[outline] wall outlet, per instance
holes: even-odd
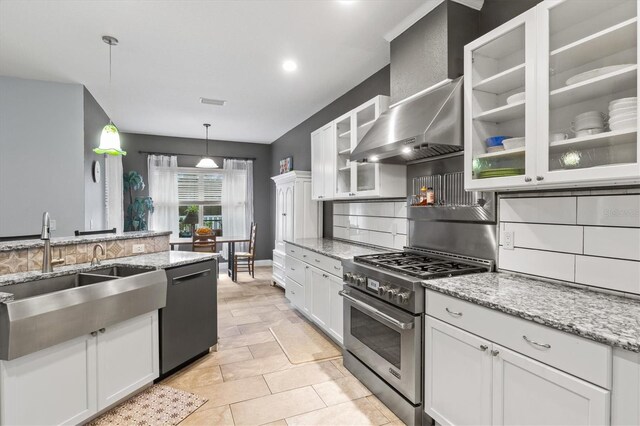
[[[514,250],[514,231],[505,231],[504,234],[503,248],[509,250]]]
[[[143,253],[145,252],[145,245],[143,244],[133,244],[132,249],[132,251],[134,254]]]
[[[57,226],[56,220],[52,219],[50,219],[50,231],[55,231],[56,229],[56,224]]]

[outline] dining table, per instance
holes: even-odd
[[[228,244],[228,257],[227,261],[228,265],[228,274],[233,281],[237,281],[237,275],[234,266],[235,243],[249,243],[249,237],[243,236],[216,236],[216,244],[221,244],[225,243]],[[182,238],[178,238],[170,239],[170,249],[174,251],[176,247],[183,246],[193,246],[193,241],[191,237],[186,237]]]

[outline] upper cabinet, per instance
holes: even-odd
[[[313,200],[389,197],[406,197],[406,166],[374,163],[356,163],[349,160],[350,154],[368,131],[380,114],[388,109],[389,97],[380,95],[374,98],[319,129],[311,134]]]
[[[470,190],[500,190],[573,187],[577,186],[632,183],[640,181],[637,103],[638,71],[638,3],[634,0],[548,0],[471,43],[465,47],[465,187]]]

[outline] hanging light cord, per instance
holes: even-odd
[[[111,108],[113,104],[112,99],[113,101],[112,86],[112,43],[109,43],[109,105]],[[110,116],[109,119],[109,124],[113,124]]]

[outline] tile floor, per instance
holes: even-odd
[[[268,329],[274,325],[306,321],[287,302],[282,289],[271,286],[271,268],[256,268],[256,278],[252,279],[242,272],[236,284],[225,275],[218,284],[219,343],[217,352],[213,352],[168,378],[162,383],[209,398],[208,402],[180,423],[181,426],[198,425],[381,425],[395,426],[404,424],[343,367],[342,358],[292,365]]]

